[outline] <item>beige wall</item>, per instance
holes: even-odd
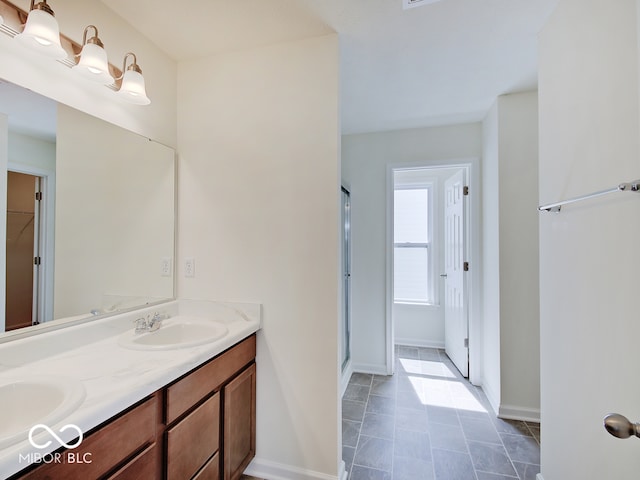
[[[179,65],[178,112],[180,165],[179,176],[179,217],[178,284],[180,297],[257,302],[263,305],[263,330],[258,334],[257,455],[251,471],[259,477],[269,467],[287,478],[304,478],[302,471],[337,477],[340,454],[338,375],[339,257],[339,177],[338,44],[336,35],[320,37],[185,62]],[[195,278],[183,277],[184,257],[195,258]]]
[[[54,319],[88,313],[94,309],[111,309],[113,302],[105,300],[105,296],[133,297],[135,305],[144,304],[146,299],[159,300],[173,297],[173,278],[160,275],[161,258],[174,256],[174,150],[61,104],[58,109],[58,134],[56,148],[56,178]]]

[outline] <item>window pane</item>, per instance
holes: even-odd
[[[429,241],[428,236],[428,189],[400,189],[394,191],[394,243],[426,243]]]
[[[424,247],[422,248],[403,248],[394,247],[394,297],[395,301],[402,301],[425,302],[429,301],[428,290],[428,249]]]

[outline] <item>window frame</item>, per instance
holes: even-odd
[[[435,215],[437,215],[437,208],[436,204],[437,195],[436,191],[437,185],[435,181],[431,181],[425,182],[424,181],[417,183],[394,183],[393,188],[393,201],[392,205],[393,213],[393,222],[391,228],[393,257],[392,268],[393,283],[394,287],[392,293],[393,303],[397,305],[439,306],[437,287],[435,280],[435,272],[437,268],[437,256],[434,252],[437,247],[437,235],[434,231],[435,221]],[[395,192],[398,190],[427,190],[427,242],[396,242],[395,239]],[[396,280],[395,273],[395,248],[426,248],[427,252],[427,300],[415,299],[397,299],[395,289]]]

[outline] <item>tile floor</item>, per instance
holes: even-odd
[[[540,424],[534,423],[502,420],[495,417],[482,390],[464,379],[442,350],[396,346],[396,374],[392,377],[354,373],[343,397],[343,454],[350,480],[502,480],[509,479],[534,480],[540,469]]]

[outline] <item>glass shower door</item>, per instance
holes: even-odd
[[[350,331],[351,333],[350,306],[351,251],[350,214],[350,195],[349,191],[342,187],[342,213],[341,258],[343,278],[342,289],[343,308],[342,321],[341,357],[342,363],[341,365],[343,372],[350,359]]]

